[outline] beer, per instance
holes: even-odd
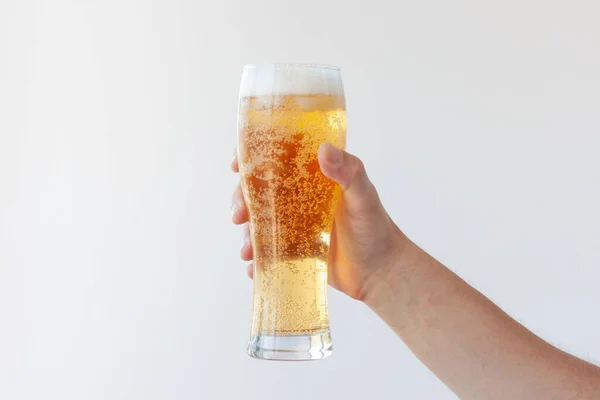
[[[341,94],[287,93],[268,93],[241,97],[239,107],[238,153],[242,186],[250,217],[250,228],[254,259],[254,294],[250,341],[262,338],[277,338],[276,345],[283,343],[282,339],[298,337],[317,338],[322,342],[329,341],[329,321],[327,305],[327,262],[334,211],[341,194],[339,185],[324,176],[320,170],[317,155],[319,147],[324,141],[345,149],[346,129],[345,99]],[[293,349],[278,349],[283,352],[271,357],[258,356],[260,358],[290,359],[286,352],[294,351],[296,344],[292,343]],[[290,358],[295,359],[323,358],[310,355]],[[250,354],[256,356],[254,349]]]
[[[321,174],[317,158],[318,145],[325,142],[344,147],[346,122],[343,98],[325,95],[285,95],[273,97],[267,96],[242,98],[240,107],[241,133],[239,152],[242,183],[251,219],[251,235],[254,252],[255,276],[254,317],[252,323],[252,335],[306,335],[323,332],[329,328],[326,291],[329,238],[333,221],[333,209],[339,197],[339,186]]]

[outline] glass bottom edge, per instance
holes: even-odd
[[[280,336],[273,336],[263,335],[251,336],[248,345],[247,351],[250,356],[254,358],[264,360],[287,361],[307,361],[324,359],[330,356],[332,352],[332,343],[329,330],[321,333],[312,335]]]

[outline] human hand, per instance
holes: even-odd
[[[408,241],[386,212],[373,185],[366,174],[362,161],[355,156],[324,142],[319,149],[318,158],[321,170],[324,175],[340,184],[342,191],[342,197],[335,212],[335,218],[330,243],[328,265],[328,279],[330,285],[355,299],[365,301],[378,283],[384,281],[391,267]],[[239,183],[233,194],[232,221],[236,224],[243,225],[243,242],[240,254],[241,258],[246,261],[252,260],[253,254],[248,224],[249,215]],[[232,163],[232,171],[239,172],[237,150]],[[250,278],[253,274],[253,265],[249,264],[247,271]]]

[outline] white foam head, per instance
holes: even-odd
[[[250,65],[244,67],[240,90],[240,97],[268,95],[309,95],[318,94],[343,96],[343,87],[339,67],[311,64],[267,64],[258,66]]]

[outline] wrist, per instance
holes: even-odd
[[[390,238],[390,242],[387,253],[381,260],[381,264],[375,273],[374,273],[366,286],[362,300],[367,306],[376,312],[387,304],[396,302],[402,291],[398,286],[405,282],[404,276],[410,271],[412,262],[410,261],[414,254],[417,246],[411,241],[404,234],[394,223]]]

